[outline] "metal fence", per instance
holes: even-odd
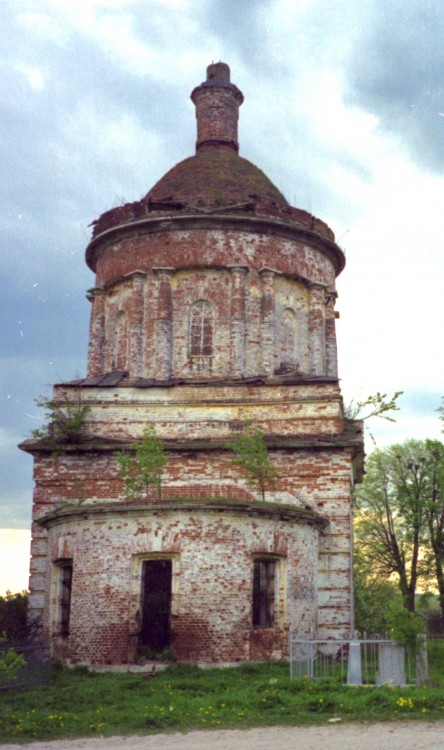
[[[25,642],[0,642],[0,690],[13,687],[20,687],[50,681],[50,661],[49,650],[41,640],[33,640]]]
[[[332,679],[352,685],[372,684],[377,685],[413,685],[423,683],[427,678],[427,653],[425,639],[416,653],[389,640],[379,638],[338,640],[302,639],[290,637],[290,679]]]

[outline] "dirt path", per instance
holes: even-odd
[[[25,746],[29,750],[318,750],[322,748],[330,750],[401,750],[442,750],[444,746],[444,721],[430,723],[426,722],[408,722],[373,724],[339,724],[328,726],[258,728],[249,730],[195,731],[187,733],[161,734],[147,736],[102,738],[41,742],[32,743]],[[3,750],[18,750],[19,745],[0,745]]]

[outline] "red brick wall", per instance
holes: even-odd
[[[345,635],[350,628],[350,453],[346,450],[280,450],[271,453],[278,476],[275,492],[269,492],[266,498],[290,507],[309,508],[330,521],[328,527],[321,532],[310,524],[264,517],[252,511],[173,509],[174,497],[193,498],[226,496],[248,501],[258,495],[225,451],[171,451],[163,488],[164,500],[172,509],[156,508],[156,498],[151,494],[138,511],[128,504],[112,453],[42,456],[36,462],[35,518],[61,506],[71,503],[72,520],[62,518],[50,525],[49,533],[35,524],[33,546],[31,607],[44,610],[45,630],[50,635],[55,655],[79,663],[123,663],[134,656],[134,615],[140,603],[140,581],[131,584],[131,566],[135,555],[158,553],[180,555],[180,594],[176,596],[173,620],[175,656],[181,660],[209,662],[282,657],[286,654],[288,630],[306,635],[317,627],[322,635]],[[285,569],[278,598],[282,610],[272,631],[251,629],[252,558],[256,554],[280,555]],[[57,636],[54,618],[54,562],[61,558],[72,558],[74,568],[71,631],[68,639]],[[105,506],[98,516],[87,510]]]
[[[281,658],[288,652],[287,639],[288,628],[307,634],[315,627],[316,603],[316,586],[317,532],[314,528],[227,510],[210,513],[196,509],[187,515],[179,511],[160,510],[154,514],[141,511],[137,517],[130,516],[94,518],[59,524],[49,532],[49,559],[67,557],[73,559],[73,580],[70,634],[68,640],[56,635],[55,623],[49,615],[46,624],[51,632],[54,656],[60,656],[61,650],[73,663],[123,663],[134,657],[134,640],[131,636],[136,627],[136,612],[140,605],[140,578],[131,579],[135,556],[155,553],[178,556],[179,568],[172,619],[174,656],[179,660],[198,662],[233,662],[261,658]],[[252,580],[253,558],[258,555],[274,554],[281,558],[289,572],[279,581],[274,628],[252,629]],[[48,564],[47,591],[51,591],[52,565]],[[287,608],[287,595],[291,593],[291,606]]]
[[[330,311],[326,330],[325,308],[328,300],[332,310],[334,295],[334,268],[326,257],[310,248],[297,246],[287,241],[262,244],[256,235],[238,237],[236,243],[225,236],[221,248],[221,234],[193,232],[187,240],[185,252],[182,233],[171,233],[167,241],[172,253],[167,257],[163,252],[166,246],[157,244],[163,235],[150,235],[149,256],[140,238],[127,242],[117,253],[110,247],[99,262],[98,280],[118,279],[105,288],[98,287],[91,297],[93,302],[89,359],[89,374],[94,375],[115,369],[127,369],[132,377],[148,377],[163,380],[197,375],[190,359],[188,342],[191,308],[196,302],[206,300],[214,309],[214,354],[208,367],[203,367],[201,374],[213,378],[271,375],[282,363],[280,338],[283,312],[288,309],[294,313],[296,349],[292,358],[300,373],[335,376],[337,372],[334,315]],[[253,265],[255,252],[260,253],[261,267],[274,269],[258,272]],[[131,265],[144,271],[122,278]],[[304,251],[307,256],[306,266],[300,262]]]
[[[250,229],[232,219],[230,223],[220,221],[217,229],[205,228],[208,219],[198,221],[202,228],[192,227],[174,228],[167,219],[152,226],[121,237],[120,239],[102,237],[97,263],[96,286],[104,286],[137,270],[148,272],[155,268],[186,269],[204,267],[224,268],[235,265],[247,266],[257,270],[267,267],[285,275],[298,276],[309,281],[318,281],[333,289],[335,285],[335,265],[323,251],[324,244],[315,238],[302,237],[298,240],[289,236],[289,232],[268,226],[262,230]]]

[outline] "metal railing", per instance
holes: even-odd
[[[352,685],[361,685],[366,684],[399,686],[422,684],[427,678],[427,654],[425,641],[417,651],[399,645],[391,640],[379,638],[359,639],[301,639],[290,636],[290,679],[332,679]]]
[[[17,642],[7,641],[0,642],[0,690],[15,687],[21,687],[46,682],[50,680],[50,661],[49,650],[41,640],[31,640],[33,641]]]

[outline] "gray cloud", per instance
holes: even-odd
[[[348,71],[348,88],[347,101],[376,114],[384,131],[403,140],[409,149],[411,158],[433,171],[441,172],[444,165],[444,118],[439,113],[444,111],[444,45],[444,9],[440,0],[395,0],[380,6],[356,40],[351,53]]]
[[[267,24],[266,13],[276,5],[276,0],[228,0],[224,2],[217,0],[211,0],[205,3],[203,21],[206,28],[220,38],[229,47],[233,47],[246,65],[259,71],[264,74],[273,67],[273,57],[267,54],[269,43],[267,36]]]

